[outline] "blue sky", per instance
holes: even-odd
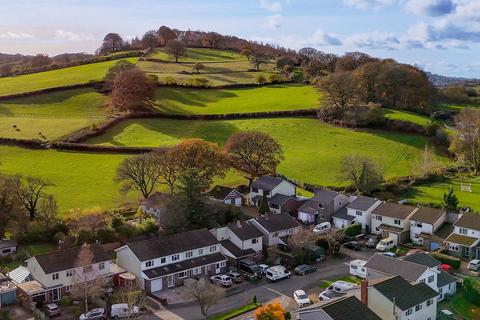
[[[245,0],[241,1],[225,0],[95,0],[0,0],[0,53],[41,53],[56,54],[65,52],[94,51],[99,45],[104,35],[109,32],[119,32],[123,37],[141,36],[145,31],[166,25],[180,29],[204,30],[240,36],[248,39],[278,44],[296,49],[306,46],[311,46],[324,51],[340,54],[347,51],[358,50],[380,57],[390,57],[402,62],[418,64],[426,70],[447,75],[480,77],[480,0]]]

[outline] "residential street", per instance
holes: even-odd
[[[289,279],[284,280],[274,283],[268,283],[264,280],[259,284],[253,285],[248,289],[240,293],[225,298],[210,309],[209,314],[211,315],[225,312],[233,308],[239,307],[250,302],[255,294],[259,302],[264,303],[279,298],[288,310],[296,310],[296,305],[291,297],[294,291],[298,289],[302,289],[309,293],[319,293],[321,284],[323,280],[330,280],[349,275],[348,262],[353,259],[347,258],[341,261],[337,260],[328,260],[325,262],[319,263],[317,272],[304,276],[298,276],[294,275]],[[199,307],[195,304],[169,308],[158,312],[145,318],[149,320],[160,319],[166,320],[175,319],[190,319],[194,320],[199,319],[203,319]]]

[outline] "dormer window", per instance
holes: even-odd
[[[217,250],[217,246],[211,246],[209,250],[211,253],[216,251]]]
[[[416,227],[421,228],[423,227],[423,224],[421,222],[417,222],[415,223]]]
[[[105,268],[105,264],[106,263],[102,262],[100,263],[99,264],[99,270],[104,270]]]
[[[172,261],[178,261],[179,259],[179,254],[174,254],[176,255],[172,255],[171,258]]]
[[[459,233],[464,235],[468,235],[468,229],[464,228],[459,228]]]
[[[73,269],[68,270],[66,271],[66,275],[67,277],[71,277],[75,274],[75,270]]]
[[[382,216],[376,216],[376,220],[378,221],[382,221]]]
[[[185,253],[185,258],[191,258],[193,256],[193,252],[191,251],[189,251]]]

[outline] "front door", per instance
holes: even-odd
[[[168,287],[170,288],[175,286],[175,276],[173,275],[168,275]]]
[[[463,257],[466,258],[470,258],[470,248],[466,246],[464,246],[463,249]]]
[[[57,301],[60,300],[60,289],[53,289],[52,292],[52,299],[53,301]]]

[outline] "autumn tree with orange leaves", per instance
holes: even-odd
[[[256,309],[255,314],[255,319],[258,320],[285,320],[285,315],[286,311],[278,300],[274,302],[260,307]]]

